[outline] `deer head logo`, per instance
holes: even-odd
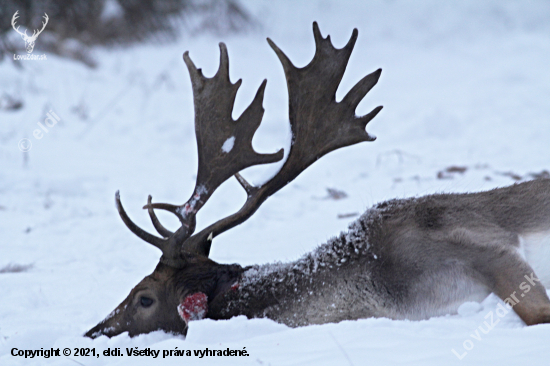
[[[19,31],[19,26],[16,27],[16,20],[19,16],[18,15],[18,11],[12,16],[12,21],[11,23],[13,28],[17,33],[21,35],[21,36],[25,42],[25,45],[27,53],[32,53],[34,48],[35,42],[37,38],[43,31],[47,24],[49,19],[46,13],[43,18],[46,20],[42,22],[43,26],[41,30],[34,30],[32,36],[29,36],[26,34],[27,30],[23,33]]]

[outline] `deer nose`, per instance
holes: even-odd
[[[102,335],[104,335],[102,331],[102,326],[101,328],[99,323],[98,325],[97,325],[84,334],[85,337],[88,337],[94,339]]]
[[[115,327],[111,326],[108,325],[103,322],[101,322],[84,334],[84,336],[87,337],[94,339],[103,335],[107,336],[108,337],[112,337],[117,335],[121,333],[116,331]]]

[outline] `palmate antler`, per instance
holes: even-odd
[[[227,51],[224,43],[220,44],[220,68],[213,78],[204,77],[200,69],[196,68],[186,52],[183,56],[191,77],[195,103],[195,121],[199,163],[196,185],[191,198],[181,206],[162,203],[152,203],[149,195],[147,208],[154,226],[163,238],[156,237],[141,229],[130,220],[124,210],[117,191],[116,199],[118,211],[128,228],[137,236],[163,250],[162,262],[175,267],[183,267],[193,255],[208,256],[212,238],[242,223],[252,216],[265,200],[290,182],[309,166],[325,154],[342,147],[376,139],[365,131],[366,124],[377,115],[382,107],[377,107],[365,116],[357,117],[354,112],[358,104],[377,82],[381,73],[380,69],[366,76],[356,84],[340,102],[336,102],[335,95],[344,73],[358,34],[355,28],[347,45],[341,49],[334,48],[329,37],[323,38],[315,21],[313,27],[316,49],[313,60],[303,68],[296,68],[283,52],[268,38],[268,43],[274,49],[284,68],[289,94],[289,116],[292,134],[292,142],[288,157],[281,169],[271,180],[259,187],[251,186],[238,172],[253,165],[276,162],[283,158],[283,149],[274,154],[257,154],[252,147],[252,138],[260,123],[264,112],[262,104],[266,81],[262,83],[252,103],[235,122],[231,117],[234,102],[241,80],[234,84],[229,81]],[[239,211],[211,225],[194,235],[196,214],[218,187],[234,174],[247,193],[247,200]],[[180,219],[182,226],[174,233],[163,227],[154,213],[154,209],[162,209],[172,212]]]

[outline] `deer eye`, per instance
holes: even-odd
[[[145,307],[146,308],[152,305],[154,301],[154,300],[148,297],[143,296],[140,298],[140,302],[141,306]]]

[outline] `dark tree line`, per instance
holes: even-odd
[[[17,25],[21,25],[21,30],[27,29],[30,36],[34,29],[41,29],[44,13],[48,13],[49,21],[37,44],[37,48],[73,58],[85,58],[85,49],[89,46],[98,45],[111,46],[128,44],[150,40],[159,41],[167,41],[175,39],[181,32],[196,32],[207,31],[221,33],[246,31],[255,24],[238,0],[88,0],[0,0],[0,59],[3,55],[24,50],[24,45],[19,36],[13,30],[11,23],[14,13],[18,11]],[[65,40],[71,40],[70,45],[66,44]]]

